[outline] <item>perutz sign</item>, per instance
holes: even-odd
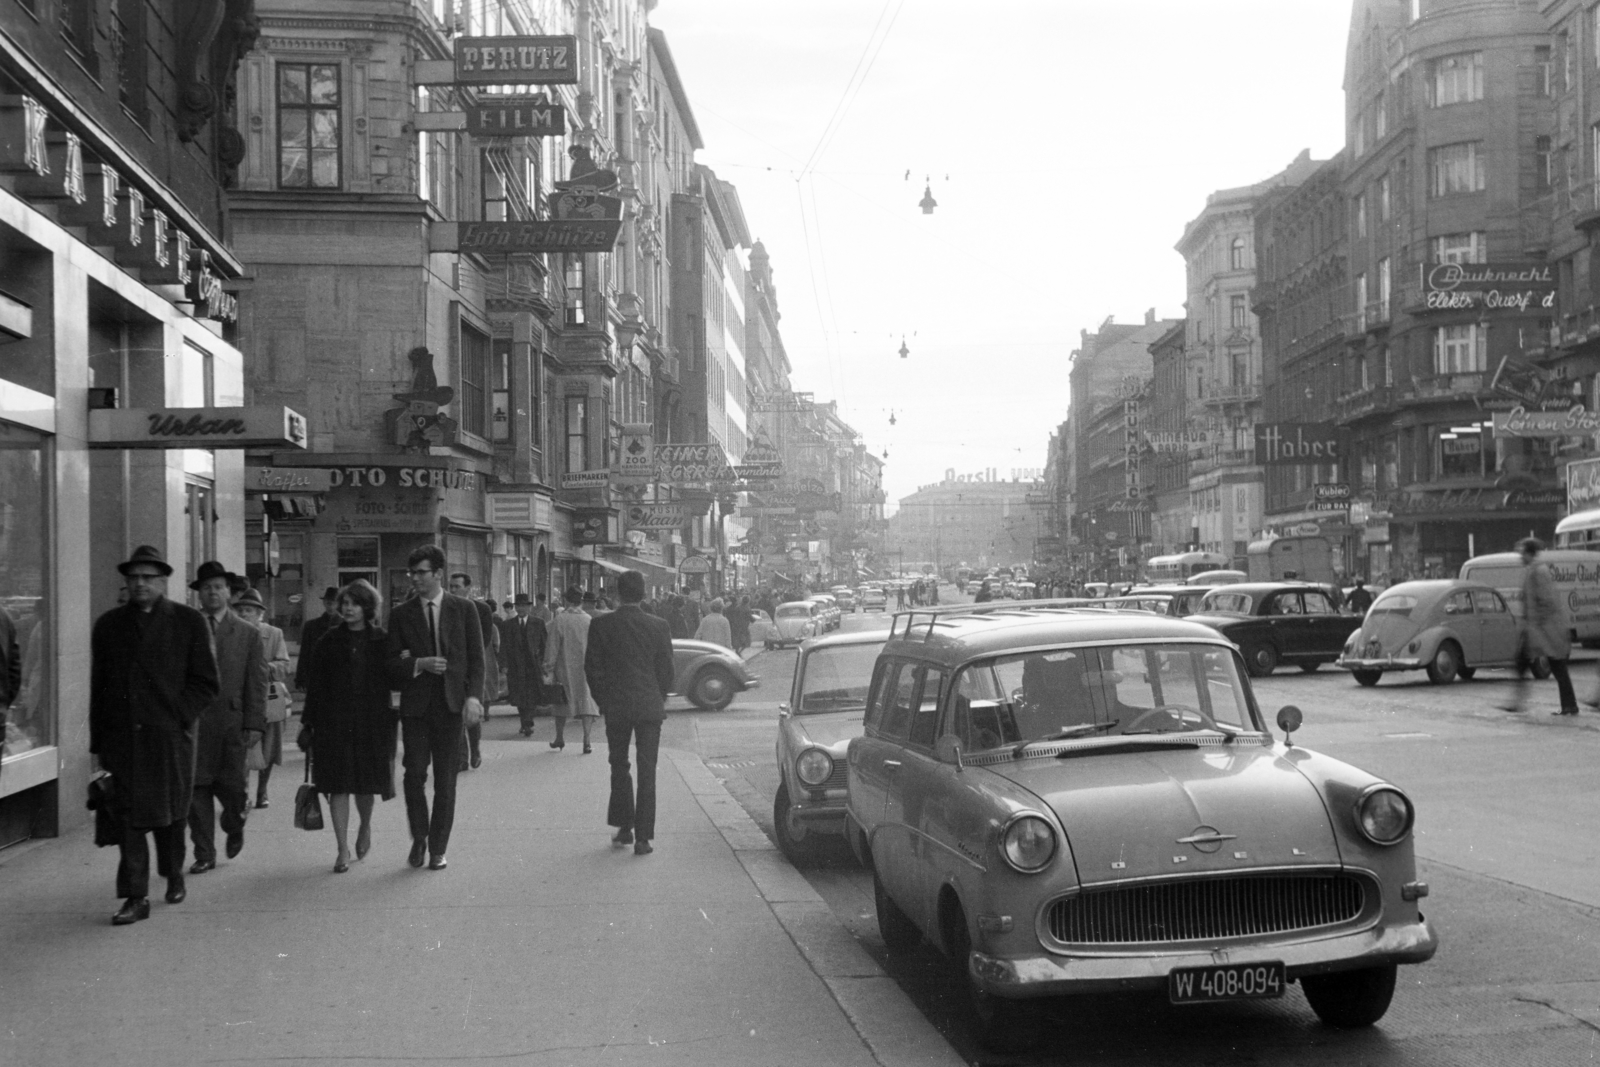
[[[1421,264],[1424,306],[1428,310],[1472,310],[1500,312],[1510,314],[1532,314],[1555,309],[1556,276],[1553,266],[1545,263],[1430,263]]]
[[[476,137],[559,136],[565,134],[565,111],[563,105],[543,97],[498,97],[488,96],[465,108],[467,133]]]
[[[522,85],[578,84],[577,38],[573,36],[508,36],[504,37],[462,37],[454,45],[455,81],[459,84]]]
[[[1329,423],[1258,423],[1255,427],[1255,448],[1254,463],[1262,465],[1285,466],[1306,466],[1338,463],[1343,454],[1343,435],[1336,425]]]
[[[280,405],[219,408],[97,409],[89,411],[89,445],[96,448],[143,449],[237,449],[266,447],[306,449],[308,434],[306,420],[300,414]]]

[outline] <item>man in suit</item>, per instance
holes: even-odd
[[[419,869],[427,853],[431,870],[446,869],[446,852],[453,822],[463,722],[482,719],[483,641],[478,612],[469,600],[445,592],[445,555],[435,544],[418,547],[407,560],[415,595],[392,610],[387,642],[387,659],[392,681],[401,694],[400,717],[403,744],[404,794],[413,843],[408,862]],[[425,788],[430,762],[434,773],[434,793],[431,817]]]
[[[484,718],[488,717],[498,684],[498,654],[500,638],[492,606],[486,601],[472,598],[472,577],[463,571],[450,575],[449,590],[453,595],[469,600],[477,612],[484,644],[484,684],[479,696],[484,709]],[[481,722],[470,722],[465,725],[466,746],[462,749],[459,770],[476,769],[481,766]]]
[[[128,601],[100,616],[92,632],[89,750],[112,776],[112,807],[120,833],[117,895],[125,900],[111,922],[123,926],[148,918],[149,853],[144,836],[149,832],[155,839],[158,874],[167,879],[166,901],[175,905],[185,899],[183,830],[194,792],[196,736],[199,719],[219,694],[218,676],[206,621],[199,612],[166,599],[167,578],[173,571],[156,548],[140,546],[119,568],[125,579]]]
[[[219,561],[202,562],[190,587],[199,594],[201,612],[208,625],[217,668],[219,692],[201,715],[193,793],[188,820],[196,859],[188,873],[198,874],[213,870],[216,864],[215,832],[218,819],[215,802],[221,802],[221,826],[226,835],[226,855],[231,860],[242,851],[247,813],[246,752],[266,731],[265,706],[270,674],[259,631],[230,610],[230,573]]]
[[[522,737],[532,736],[536,709],[542,701],[542,668],[548,634],[546,624],[533,614],[533,605],[526,593],[517,593],[514,604],[515,615],[505,623],[503,650],[506,657],[508,682],[511,700],[518,708]]]
[[[293,681],[296,689],[303,692],[305,688],[306,674],[316,642],[330,629],[341,621],[335,609],[339,590],[331,586],[325,589],[322,599],[324,610],[321,615],[306,622],[302,628],[295,674]]]
[[[656,764],[666,699],[674,680],[671,628],[666,621],[641,610],[646,586],[641,572],[628,571],[618,577],[619,608],[591,619],[583,672],[605,722],[611,772],[607,824],[619,828],[612,840],[619,845],[633,843],[636,856],[652,853],[656,805],[655,786]],[[638,771],[637,799],[629,771],[629,738],[636,739]]]

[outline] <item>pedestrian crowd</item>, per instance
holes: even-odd
[[[383,596],[365,579],[323,591],[323,615],[306,622],[294,672],[283,631],[266,621],[266,605],[247,581],[214,560],[200,564],[191,583],[199,610],[166,596],[173,569],[154,546],[140,546],[120,565],[126,596],[96,621],[91,641],[90,750],[101,771],[90,787],[98,844],[118,846],[116,926],[150,917],[150,843],[169,905],[185,901],[188,877],[217,869],[217,826],[229,861],[243,852],[250,811],[269,808],[271,769],[281,765],[292,683],[305,693],[296,743],[306,752],[306,781],[296,797],[295,825],[321,825],[320,798],[326,797],[336,845],[334,873],[344,873],[371,852],[374,802],[395,797],[394,766],[398,741],[412,868],[447,869],[460,772],[481,765],[480,737],[487,706],[505,696],[517,707],[524,737],[533,733],[534,708],[550,708],[556,725],[551,749],[564,749],[567,720],[577,718],[585,754],[590,754],[594,721],[603,716],[612,779],[607,815],[616,842],[647,856],[655,836],[655,772],[666,699],[674,681],[670,603],[646,612],[644,576],[629,570],[616,579],[617,607],[575,587],[565,590],[557,613],[519,593],[500,617],[488,602],[472,598],[470,574],[446,574],[446,557],[436,545],[423,545],[406,563],[413,594],[383,617]],[[748,597],[728,609],[713,600],[694,632],[729,648],[749,634]],[[253,808],[247,791],[250,770],[257,773]],[[353,842],[349,833],[352,797],[358,820]],[[686,615],[693,601],[674,596]]]

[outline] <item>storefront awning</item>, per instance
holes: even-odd
[[[593,562],[604,569],[618,574],[625,573],[633,568],[628,567],[617,564],[603,558],[597,557],[586,562]]]

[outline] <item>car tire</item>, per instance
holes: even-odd
[[[1462,666],[1457,669],[1458,677],[1464,680],[1470,680],[1475,676],[1477,669],[1474,667]]]
[[[882,885],[879,875],[873,870],[874,897],[879,931],[888,950],[894,953],[906,953],[917,947],[923,941],[920,930],[892,899]]]
[[[982,991],[975,985],[970,970],[971,942],[963,910],[957,904],[945,918],[946,927],[943,933],[953,978],[964,991],[972,1021],[973,1036],[985,1049],[1005,1053],[1025,1053],[1037,1048],[1043,1035],[1043,1020],[1026,1002],[997,997]]]
[[[1318,660],[1304,661],[1299,664],[1300,669],[1305,673],[1315,673],[1322,665],[1324,661]]]
[[[737,685],[732,675],[726,670],[717,666],[711,666],[702,669],[693,679],[686,695],[695,706],[706,711],[721,711],[731,703],[737,690]]]
[[[1358,684],[1364,687],[1372,687],[1378,684],[1382,676],[1383,672],[1379,670],[1355,670],[1351,672]]]
[[[1431,684],[1438,685],[1446,685],[1455,681],[1461,664],[1461,652],[1459,646],[1448,640],[1441,643],[1434,657],[1426,666],[1426,674]]]
[[[789,825],[788,810],[791,802],[786,783],[780,783],[774,801],[774,832],[780,849],[795,867],[804,868],[816,866],[821,863],[824,855],[824,839],[818,834],[808,834],[803,838],[798,839],[793,836]]]
[[[1390,1005],[1396,982],[1397,966],[1392,964],[1332,974],[1302,977],[1301,984],[1309,1004],[1324,1024],[1334,1028],[1347,1029],[1370,1026],[1382,1018]]]
[[[1244,654],[1248,672],[1253,677],[1265,677],[1271,675],[1277,667],[1279,658],[1276,648],[1269,643],[1263,642],[1246,647]]]

